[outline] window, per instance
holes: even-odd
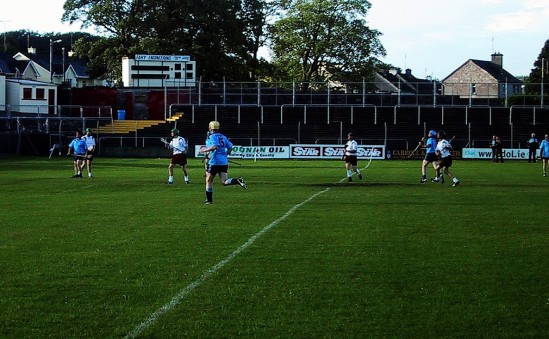
[[[192,63],[188,63],[187,65],[186,63],[186,70],[188,71],[192,71],[193,69],[193,65]]]
[[[158,66],[150,65],[135,65],[131,67],[131,70],[136,71],[169,71],[169,67],[167,66],[162,65]]]
[[[141,104],[146,104],[147,102],[147,96],[145,95],[136,94],[134,97],[134,103]]]
[[[181,79],[181,73],[179,72],[175,72],[174,74],[174,78],[177,79]]]
[[[27,100],[31,100],[32,98],[32,88],[23,88],[23,99]]]
[[[45,94],[45,89],[43,88],[37,88],[36,91],[36,99],[46,99]]]
[[[175,64],[174,67],[175,70],[180,71],[181,69],[181,64]]]

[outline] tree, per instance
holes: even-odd
[[[29,48],[34,48],[38,54],[49,53],[49,40],[61,40],[61,42],[56,43],[54,53],[64,48],[67,52],[72,50],[74,41],[75,41],[81,38],[88,40],[93,40],[93,36],[91,34],[83,32],[61,33],[53,33],[55,32],[41,34],[30,30],[19,30],[17,31],[5,32],[6,42],[6,49],[4,53],[14,55],[19,52],[27,52]]]
[[[224,77],[235,80],[244,80],[254,73],[257,62],[257,50],[262,41],[261,36],[264,29],[266,7],[262,0],[211,0],[207,1],[193,0],[158,0],[154,1],[136,0],[65,0],[63,20],[72,23],[78,21],[82,22],[83,27],[97,27],[106,37],[101,41],[88,44],[80,43],[78,51],[89,55],[92,70],[98,71],[103,67],[107,67],[106,74],[121,76],[120,65],[122,57],[138,53],[147,54],[179,54],[190,55],[197,63],[197,73],[205,79],[218,79]]]
[[[272,49],[274,53],[274,61],[280,76],[288,76],[302,83],[302,89],[306,91],[311,82],[363,80],[362,78],[371,78],[375,66],[381,62],[376,58],[385,55],[385,50],[379,40],[381,33],[368,27],[364,18],[371,5],[366,0],[279,0],[278,5],[284,15],[271,27]]]
[[[268,17],[272,16],[274,8],[273,4],[269,2],[258,0],[242,0],[242,12],[240,16],[243,22],[243,32],[245,39],[245,53],[249,53],[246,59],[247,68],[250,70],[250,79],[257,79],[258,73],[262,72],[263,66],[266,60],[259,60],[258,53],[260,48],[266,44],[268,26],[267,19]]]
[[[541,88],[543,88],[543,94],[544,98],[549,91],[549,52],[549,40],[547,40],[544,45],[537,59],[534,63],[534,67],[531,71],[526,88],[527,94],[537,94],[541,93]]]

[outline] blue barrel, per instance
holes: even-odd
[[[126,114],[125,110],[118,110],[118,120],[125,120],[125,112]]]

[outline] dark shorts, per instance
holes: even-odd
[[[220,173],[227,173],[228,171],[228,165],[216,165],[212,166],[208,165],[207,172],[214,176]]]
[[[185,154],[177,154],[173,155],[170,162],[171,164],[184,166],[187,165],[187,158]]]
[[[447,156],[449,157],[441,158],[439,165],[441,168],[448,168],[452,166],[452,162],[453,162],[452,156]]]
[[[86,159],[85,154],[74,154],[73,159],[75,161],[81,160],[85,160]]]
[[[434,162],[438,161],[438,157],[437,157],[436,153],[427,153],[425,156],[424,160],[425,160],[431,163]]]
[[[351,155],[346,155],[345,157],[345,161],[353,166],[357,166],[357,156]]]

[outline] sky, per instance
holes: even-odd
[[[549,38],[549,0],[369,0],[372,6],[366,18],[369,27],[383,33],[380,39],[388,55],[381,60],[403,69],[410,69],[417,78],[431,77],[442,80],[470,59],[490,61],[492,53],[497,52],[503,54],[503,68],[515,76],[529,75],[545,43]]]
[[[549,0],[369,0],[372,6],[366,17],[368,26],[381,32],[380,39],[388,55],[380,60],[403,69],[411,69],[413,75],[419,78],[430,77],[441,80],[448,76],[469,59],[491,60],[491,54],[498,52],[503,54],[503,67],[515,76],[529,75],[549,35]],[[44,0],[20,1],[10,2],[0,14],[0,32],[28,29],[42,34],[51,32],[60,33],[80,31],[79,23],[71,25],[61,23],[64,0]],[[88,28],[86,32],[98,34]]]

